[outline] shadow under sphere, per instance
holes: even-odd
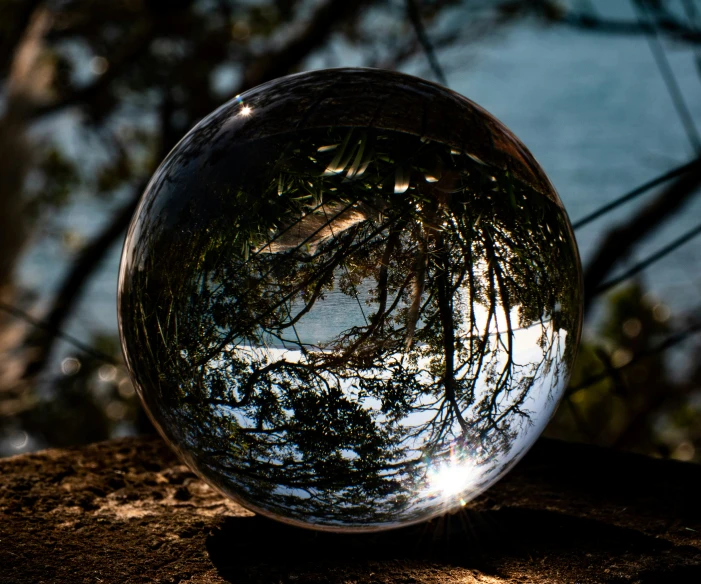
[[[527,149],[498,121],[470,101],[438,85],[398,73],[359,69],[336,69],[293,75],[255,88],[221,107],[195,127],[166,158],[147,188],[126,239],[120,272],[119,311],[123,350],[141,398],[161,433],[205,480],[250,509],[293,524],[331,530],[377,530],[422,521],[463,504],[499,479],[530,447],[552,415],[567,382],[579,339],[581,322],[581,271],[572,229],[557,194]]]

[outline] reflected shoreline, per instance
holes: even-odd
[[[207,481],[252,509],[292,523],[322,529],[382,529],[423,520],[462,505],[500,478],[531,445],[556,407],[569,375],[581,329],[581,286],[577,251],[569,222],[554,191],[520,143],[487,114],[454,94],[436,93],[435,100],[445,100],[447,119],[470,120],[465,127],[479,127],[485,142],[472,140],[466,150],[416,134],[338,120],[338,125],[318,127],[328,107],[347,116],[359,115],[357,107],[343,108],[366,77],[380,73],[337,70],[291,77],[254,91],[202,122],[166,160],[148,188],[125,245],[120,284],[123,347],[140,393],[157,426]],[[309,127],[281,131],[291,120],[267,119],[277,111],[305,110],[308,89],[326,94],[302,118]],[[388,95],[410,96],[422,82],[392,73],[383,79]],[[508,155],[508,171],[484,162]],[[288,101],[291,87],[300,92],[301,102]],[[527,175],[540,178],[527,183],[516,177]],[[326,105],[329,91],[342,92]]]

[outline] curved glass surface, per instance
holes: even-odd
[[[124,354],[143,403],[164,437],[205,480],[252,510],[295,524],[329,530],[378,530],[424,520],[464,504],[499,479],[533,443],[553,413],[568,380],[580,334],[581,308],[580,264],[571,227],[556,192],[529,152],[503,125],[469,100],[437,85],[406,75],[375,70],[337,69],[294,75],[260,86],[227,103],[196,126],[167,157],[147,187],[125,242],[119,282],[119,316]]]

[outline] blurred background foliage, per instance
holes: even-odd
[[[358,65],[410,71],[446,83],[452,72],[520,27],[533,26],[583,31],[597,35],[641,37],[649,42],[654,60],[649,75],[662,75],[677,116],[696,155],[700,144],[689,107],[666,58],[665,47],[686,51],[696,60],[701,42],[701,21],[695,0],[621,0],[623,15],[608,16],[598,8],[613,3],[529,0],[115,0],[0,0],[0,456],[46,447],[83,443],[150,430],[122,362],[114,316],[109,327],[93,327],[91,337],[75,335],[83,297],[96,294],[91,287],[107,261],[113,265],[140,193],[157,165],[188,129],[223,102],[264,81],[309,68]],[[566,398],[548,429],[547,435],[684,460],[701,461],[701,346],[694,335],[701,330],[701,311],[687,306],[674,311],[646,288],[660,263],[630,261],[656,231],[679,215],[697,194],[701,176],[701,163],[693,157],[683,168],[641,190],[655,194],[630,209],[592,244],[585,258],[586,327],[582,347]],[[32,250],[62,248],[71,260],[58,268]],[[661,253],[666,259],[683,244],[696,245],[695,231]],[[23,267],[31,262],[45,278],[23,279]],[[88,229],[77,229],[73,219],[89,223]],[[107,293],[106,310],[114,311],[113,298]],[[110,283],[116,289],[116,267]],[[620,273],[618,286],[608,285]],[[689,296],[699,295],[690,284]],[[77,207],[90,212],[75,215]]]

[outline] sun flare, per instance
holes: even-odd
[[[439,492],[445,497],[450,497],[461,493],[471,486],[475,478],[475,465],[467,461],[461,463],[455,462],[444,464],[434,471],[429,472],[429,489],[434,492]]]

